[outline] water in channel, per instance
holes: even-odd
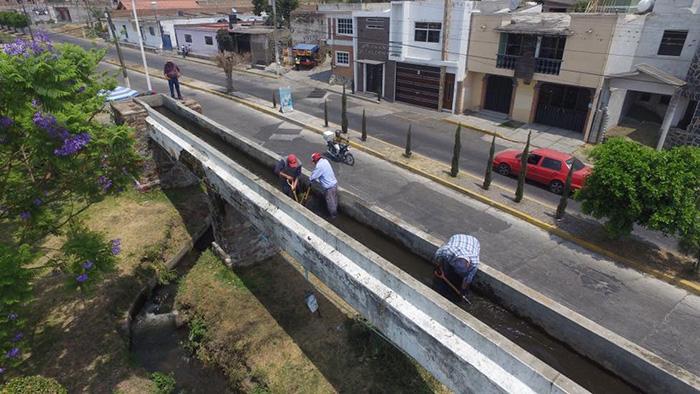
[[[479,294],[471,294],[470,299],[472,306],[458,305],[476,318],[591,392],[598,393],[636,393],[640,391],[593,361],[577,353],[564,343],[551,336],[535,325]],[[341,206],[338,218],[328,222],[426,285],[432,287],[433,276],[430,262],[415,254],[396,241],[344,214]],[[203,140],[266,182],[277,187],[280,183],[270,168],[227,143],[206,129],[176,114],[164,106],[154,108],[160,113]],[[305,206],[322,218],[326,217],[325,202],[316,196],[312,196]]]

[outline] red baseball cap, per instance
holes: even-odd
[[[317,152],[316,152],[312,154],[311,158],[314,163],[316,163],[321,158],[321,154]]]
[[[291,154],[287,156],[287,162],[288,166],[292,168],[296,168],[298,165],[299,164],[297,158],[294,154]]]

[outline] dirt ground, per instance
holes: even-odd
[[[211,252],[207,250],[188,274],[181,281],[176,300],[179,310],[190,318],[204,319],[207,333],[196,353],[200,359],[222,367],[235,390],[247,393],[401,393],[441,393],[449,392],[426,371],[371,330],[352,313],[349,308],[325,289],[315,292],[322,316],[311,314],[304,302],[305,293],[313,288],[291,264],[286,256],[280,255],[250,267],[229,271]],[[313,280],[315,286],[321,284]]]
[[[108,274],[103,282],[87,294],[81,294],[64,286],[68,278],[59,273],[48,272],[38,277],[34,284],[36,297],[29,304],[27,320],[31,353],[20,369],[23,374],[40,374],[55,378],[71,392],[108,393],[116,391],[128,393],[147,393],[153,388],[147,374],[130,360],[126,338],[119,333],[119,326],[130,305],[146,281],[153,273],[142,261],[144,250],[155,244],[162,244],[166,259],[175,254],[204,221],[201,212],[207,213],[206,201],[198,190],[190,188],[166,192],[157,191],[141,194],[130,190],[117,197],[111,197],[95,205],[85,212],[83,220],[92,229],[102,231],[108,239],[118,238],[122,239],[122,252],[118,257],[117,270]],[[46,245],[57,245],[57,239],[48,239]]]

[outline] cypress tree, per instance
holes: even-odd
[[[406,137],[406,142],[404,156],[408,158],[412,155],[411,149],[411,129],[412,125],[410,123],[409,125]]]
[[[276,108],[277,104],[276,100],[276,96],[274,91],[273,89],[272,96],[272,100],[273,108]]]
[[[489,157],[486,168],[485,173],[483,184],[483,189],[488,190],[490,186],[492,179],[492,168],[495,151],[495,136],[493,136],[491,145],[490,150]]]
[[[327,127],[328,127],[328,114],[327,99],[324,99],[324,126]]]
[[[568,172],[564,187],[559,204],[557,208],[556,215],[555,214],[556,219],[562,219],[565,213],[566,208],[568,204],[568,199],[570,192],[571,185],[573,172],[573,162],[572,165]]]
[[[456,130],[455,134],[455,138],[453,150],[453,154],[450,174],[452,177],[456,177],[459,171],[459,158],[461,150],[461,124],[459,124]]]
[[[362,141],[366,141],[367,137],[366,122],[366,116],[365,111],[363,108],[362,120],[361,139]]]
[[[347,133],[348,131],[347,105],[347,100],[345,88],[345,85],[343,85],[343,90],[341,102],[341,127],[342,133]]]
[[[520,202],[523,197],[524,187],[526,175],[527,167],[527,162],[529,151],[531,132],[529,132],[526,144],[521,156],[520,169],[518,177],[518,181],[517,186],[515,197],[515,202]]]

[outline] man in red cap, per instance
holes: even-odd
[[[298,185],[298,179],[302,172],[302,167],[301,163],[294,154],[289,154],[286,159],[282,159],[274,166],[274,173],[279,176],[284,193],[293,198],[293,194]]]

